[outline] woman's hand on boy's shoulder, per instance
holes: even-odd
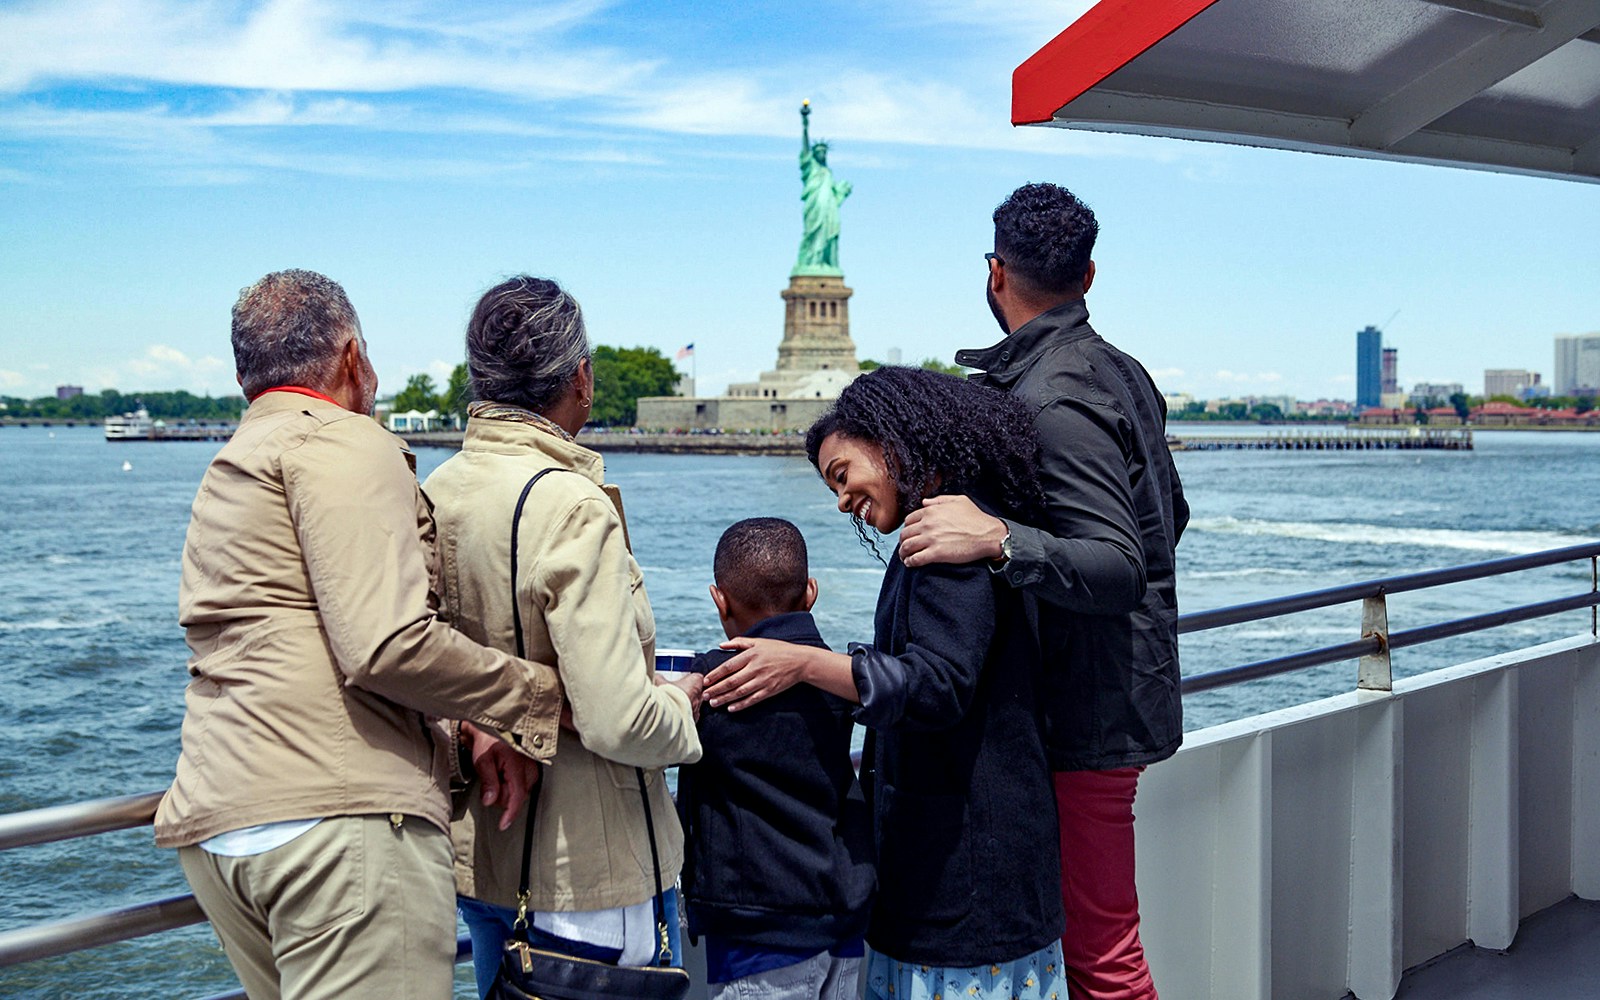
[[[706,674],[705,698],[712,707],[725,707],[730,711],[739,711],[753,706],[806,680],[806,670],[813,647],[802,646],[778,640],[740,636],[723,643],[721,648],[734,651],[735,655]]]

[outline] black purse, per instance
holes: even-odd
[[[536,947],[528,940],[528,908],[535,815],[541,785],[534,784],[527,806],[523,855],[519,884],[519,908],[511,939],[506,942],[499,971],[487,995],[493,1000],[683,1000],[691,985],[687,972],[670,964],[673,959],[662,901],[661,873],[644,771],[636,768],[654,869],[655,891],[653,902],[657,931],[656,964],[641,967],[616,965],[565,955]],[[513,620],[518,657],[526,655],[519,606],[517,601],[518,529],[526,498],[536,482],[552,469],[545,469],[530,479],[518,499],[513,519],[511,542],[511,567]]]

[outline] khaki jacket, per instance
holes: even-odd
[[[516,501],[530,478],[544,468],[556,468],[532,488],[523,512],[518,546],[518,588],[527,656],[557,665],[578,735],[564,734],[561,753],[543,773],[536,818],[530,906],[545,911],[589,910],[636,904],[654,895],[654,878],[635,766],[645,768],[664,886],[673,884],[682,864],[682,832],[660,769],[699,758],[701,750],[690,705],[681,690],[653,684],[654,623],[639,567],[626,547],[622,519],[602,489],[602,458],[528,412],[500,406],[469,418],[462,450],[429,476],[425,486],[437,517],[447,613],[455,626],[476,641],[508,651],[515,648],[509,568],[511,527]],[[482,808],[476,783],[461,798],[453,833],[458,892],[489,903],[515,907],[525,827],[522,817],[501,833],[499,807]]]
[[[292,392],[272,392],[256,400],[205,473],[196,498],[183,554],[179,610],[192,656],[177,775],[156,812],[156,842],[163,847],[191,845],[225,831],[275,821],[354,814],[404,813],[449,829],[449,753],[425,724],[425,715],[467,719],[510,732],[528,754],[547,760],[555,751],[562,692],[554,670],[473,643],[436,617],[432,522],[406,449],[376,422],[323,400]]]

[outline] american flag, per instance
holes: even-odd
[[[694,344],[691,342],[678,350],[675,356],[675,360],[682,360],[693,355],[694,351]]]

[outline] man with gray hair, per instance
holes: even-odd
[[[180,759],[156,817],[157,845],[177,848],[186,875],[251,999],[449,997],[452,988],[455,924],[447,784],[464,753],[511,818],[555,749],[563,694],[554,669],[475,644],[438,617],[432,517],[416,483],[412,455],[370,417],[378,383],[355,312],[338,284],[311,271],[271,273],[243,292],[233,309],[232,336],[239,382],[251,406],[206,472],[195,500],[183,555],[179,613],[191,653]],[[458,748],[429,718],[464,719]]]

